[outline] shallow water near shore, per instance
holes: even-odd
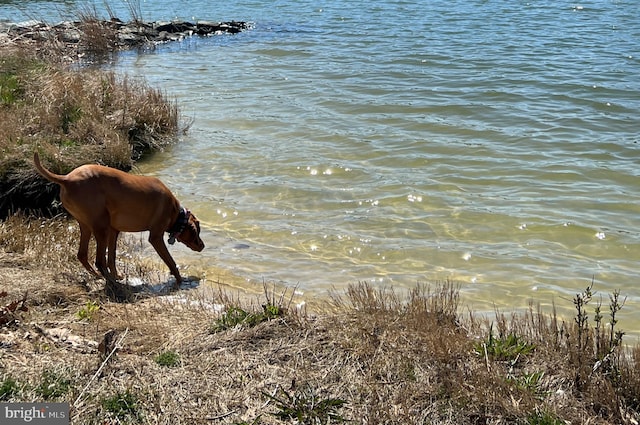
[[[532,300],[548,306],[553,302],[570,314],[573,296],[593,281],[606,307],[609,293],[618,288],[628,301],[620,318],[622,329],[640,335],[638,264],[640,256],[639,132],[640,114],[640,20],[640,6],[635,2],[597,0],[582,4],[547,2],[331,2],[227,2],[212,8],[203,1],[140,2],[143,19],[244,20],[255,22],[254,28],[241,34],[202,38],[195,37],[142,52],[124,52],[112,66],[119,72],[142,78],[176,98],[184,115],[194,121],[178,145],[138,165],[141,173],[160,176],[203,222],[206,250],[199,254],[173,249],[180,261],[204,270],[229,270],[250,286],[273,281],[315,295],[359,281],[400,289],[448,279],[460,283],[464,304],[476,311],[491,311],[494,305],[506,311],[524,307]],[[46,17],[72,7],[74,2],[0,3],[0,20]],[[112,10],[125,21],[130,12],[126,5],[114,2]]]

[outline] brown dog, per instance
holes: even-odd
[[[98,275],[88,261],[88,246],[92,233],[96,240],[96,267],[109,283],[115,283],[118,276],[115,264],[117,238],[120,232],[130,232],[149,231],[149,241],[176,279],[175,288],[179,286],[182,280],[176,265],[163,240],[164,231],[170,234],[169,243],[173,244],[176,239],[195,251],[201,252],[205,245],[199,237],[200,227],[198,219],[187,210],[181,207],[179,202],[165,185],[157,178],[145,176],[132,175],[113,168],[92,164],[80,166],[66,175],[55,174],[42,167],[37,151],[34,155],[34,163],[37,170],[42,176],[60,186],[60,196],[63,206],[79,222],[81,233],[80,244],[77,257],[86,269],[94,275]],[[108,249],[108,263],[105,257]]]

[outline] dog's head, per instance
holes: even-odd
[[[198,218],[190,212],[186,210],[187,221],[183,229],[179,233],[175,234],[175,239],[176,239],[187,246],[191,249],[198,252],[202,251],[205,246],[203,242],[200,237],[200,224]]]

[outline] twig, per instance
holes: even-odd
[[[228,412],[214,417],[207,417],[206,420],[209,421],[213,421],[222,419],[232,415],[233,414],[237,412],[237,408],[233,410]]]
[[[490,364],[488,356],[487,347],[486,343],[483,343],[483,348],[485,359],[487,370],[489,372],[491,372]]]
[[[277,393],[280,386],[279,384],[276,384],[276,387],[273,393],[261,407],[261,409],[264,409],[275,397],[275,396]],[[269,396],[269,395],[265,393],[265,395]]]
[[[519,359],[521,353],[518,353],[515,359],[511,362],[509,370],[509,372],[507,373],[512,374],[513,372],[513,370]]]
[[[102,363],[98,369],[83,389],[72,405],[74,409],[84,394],[91,384],[97,377],[101,372],[108,362],[112,356],[121,345],[129,330],[127,327],[123,334],[112,350]]]

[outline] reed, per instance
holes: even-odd
[[[107,58],[118,49],[117,27],[111,23],[117,20],[107,4],[107,11],[110,16],[109,20],[103,19],[99,14],[95,5],[86,4],[78,8],[76,13],[79,20],[78,28],[81,33],[79,51],[89,55],[96,59]]]

